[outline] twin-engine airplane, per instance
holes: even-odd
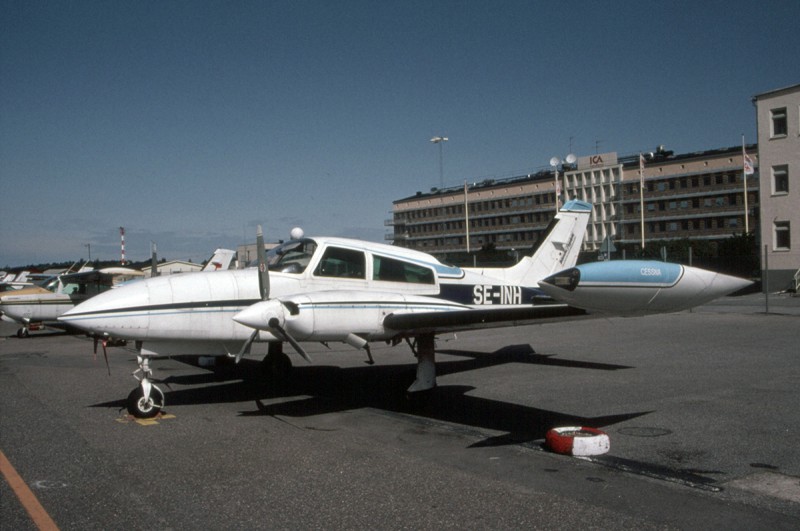
[[[509,268],[463,268],[446,265],[426,253],[392,246],[340,238],[306,238],[299,235],[265,254],[261,231],[257,239],[259,269],[230,270],[212,274],[200,273],[155,278],[133,283],[90,299],[61,316],[60,320],[100,336],[136,340],[139,347],[137,379],[142,383],[128,396],[128,410],[137,417],[155,416],[164,405],[164,393],[151,383],[150,357],[177,355],[228,356],[240,360],[256,341],[269,343],[269,351],[263,362],[272,373],[285,373],[292,364],[281,348],[286,341],[304,358],[310,360],[300,342],[343,342],[365,351],[371,363],[370,341],[384,341],[396,344],[406,339],[418,359],[416,378],[408,392],[426,391],[436,386],[434,339],[438,333],[556,321],[586,315],[585,309],[556,301],[539,288],[539,283],[575,266],[591,210],[590,204],[575,200],[567,202],[553,220],[532,255]],[[707,272],[709,276],[701,276],[707,300],[735,291],[747,282]],[[569,293],[583,294],[585,286],[579,282]]]

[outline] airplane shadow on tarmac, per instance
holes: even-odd
[[[474,388],[469,386],[445,385],[408,397],[406,390],[416,376],[416,363],[341,368],[332,366],[314,365],[293,367],[289,377],[280,381],[271,381],[264,376],[259,361],[245,358],[239,365],[224,364],[209,368],[211,372],[182,376],[170,376],[162,380],[154,380],[164,390],[166,406],[235,402],[255,402],[255,410],[239,412],[244,416],[257,415],[303,417],[362,408],[372,408],[473,427],[505,432],[505,434],[483,440],[472,446],[490,446],[523,443],[543,439],[547,430],[555,426],[571,425],[601,428],[644,415],[650,411],[595,417],[582,417],[468,395]],[[512,345],[491,353],[439,349],[438,353],[469,358],[460,360],[437,359],[437,372],[439,376],[484,368],[507,363],[525,363],[609,371],[627,369],[627,366],[556,359],[552,356],[536,354],[529,345]],[[125,408],[124,399],[92,406]],[[266,404],[262,401],[293,397],[301,398]],[[183,362],[196,365],[195,357],[176,358]],[[173,386],[198,386],[179,390]]]

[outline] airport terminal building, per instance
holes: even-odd
[[[435,189],[393,202],[392,219],[386,223],[394,229],[387,237],[397,245],[413,248],[439,256],[476,251],[489,244],[498,250],[523,251],[532,247],[556,213],[557,205],[568,199],[580,199],[594,205],[583,251],[612,252],[620,245],[636,253],[651,240],[702,239],[714,244],[735,234],[757,230],[759,200],[758,155],[755,144],[677,155],[661,147],[652,153],[619,156],[613,152],[578,157],[572,164],[562,162],[552,170],[501,180],[489,180],[446,189]],[[745,177],[743,150],[752,161],[754,172]]]

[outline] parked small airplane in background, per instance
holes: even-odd
[[[563,206],[529,257],[508,268],[464,268],[446,265],[426,253],[388,245],[338,238],[306,238],[299,234],[265,254],[260,227],[257,240],[258,268],[208,274],[202,273],[156,278],[130,284],[88,300],[61,316],[60,320],[99,336],[136,340],[139,347],[137,379],[141,382],[128,397],[128,410],[137,417],[153,417],[164,405],[164,393],[151,383],[150,359],[156,356],[184,355],[225,356],[241,359],[256,341],[269,341],[269,351],[263,362],[270,372],[285,373],[292,364],[281,348],[286,341],[306,360],[310,360],[300,342],[342,342],[365,351],[371,363],[370,341],[407,342],[418,359],[416,378],[408,392],[424,391],[436,386],[434,338],[438,334],[456,331],[557,321],[586,315],[585,310],[552,300],[537,283],[575,266],[592,206],[574,199]],[[736,279],[710,287],[719,297],[744,282]]]
[[[22,327],[17,332],[18,338],[27,337],[30,331],[35,331],[46,325],[58,325],[57,318],[62,314],[76,305],[124,281],[144,276],[141,271],[120,267],[112,267],[96,270],[83,268],[80,272],[65,274],[55,277],[42,287],[33,287],[5,293],[0,297],[0,311],[5,320],[21,323]]]

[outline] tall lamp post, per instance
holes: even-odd
[[[431,137],[430,142],[439,145],[439,162],[440,184],[440,189],[444,188],[443,169],[443,143],[448,141],[448,137],[436,136],[432,138]]]
[[[559,166],[563,167],[563,163],[572,164],[576,162],[577,158],[574,154],[570,153],[562,160],[557,157],[552,157],[550,160],[550,164],[553,168],[554,174],[554,182],[556,198],[555,199],[555,204],[556,212],[557,214],[560,206],[559,201],[562,189],[559,182]],[[564,185],[564,190],[567,188]]]

